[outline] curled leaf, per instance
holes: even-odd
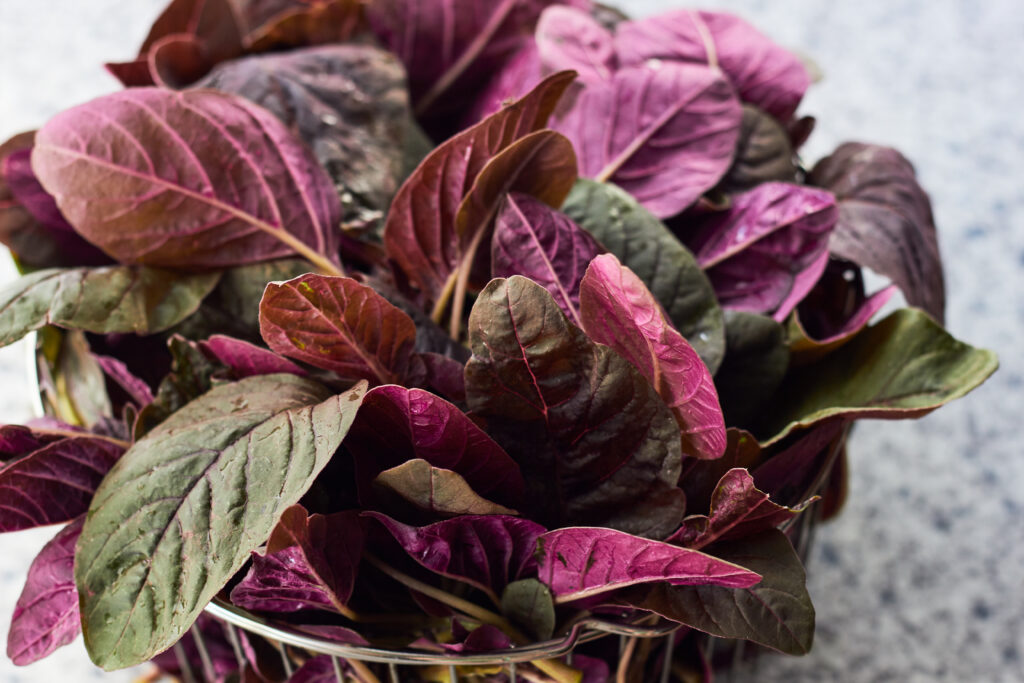
[[[384,230],[384,241],[387,252],[408,279],[421,290],[429,302],[436,302],[453,286],[456,273],[466,256],[464,235],[471,237],[481,233],[474,229],[479,222],[461,218],[462,227],[457,226],[457,216],[465,214],[462,202],[489,161],[516,141],[544,128],[550,114],[573,77],[572,73],[559,73],[545,79],[526,95],[442,144],[426,157],[398,191],[389,210]]]
[[[278,373],[285,373],[301,376],[308,376],[307,372],[296,364],[271,351],[244,341],[221,335],[215,335],[200,343],[200,347],[208,356],[212,356],[216,361],[230,369],[235,379]]]
[[[375,519],[385,527],[409,556],[424,567],[440,575],[466,582],[488,593],[498,595],[512,582],[535,573],[537,564],[534,554],[538,537],[546,530],[538,524],[524,519],[499,515],[472,516],[466,515],[422,527],[408,526],[377,512],[366,512],[365,515]]]
[[[371,479],[381,473],[409,461],[422,460],[434,467],[452,471],[460,475],[479,495],[496,497],[499,501],[516,502],[523,493],[523,480],[519,468],[501,447],[456,406],[426,391],[390,385],[375,388],[368,393],[346,443],[346,448],[353,454],[361,470]]]
[[[726,445],[725,424],[711,374],[698,355],[682,335],[669,324],[661,307],[642,281],[611,254],[597,256],[589,265],[580,287],[580,307],[584,330],[595,341],[608,345],[633,364],[649,381],[674,414],[681,430],[684,455],[705,459],[721,457]]]
[[[662,222],[652,215],[624,191],[610,184],[580,179],[561,209],[596,239],[639,277],[663,307],[675,328],[680,331],[701,357],[713,374],[722,362],[725,347],[723,316],[710,282],[692,255],[672,234]]]
[[[753,190],[733,197],[732,207],[727,211],[705,220],[695,235],[688,240],[701,267],[705,268],[723,307],[748,312],[771,314],[778,321],[783,321],[820,278],[827,264],[829,238],[838,216],[835,199],[830,193],[797,185],[773,182],[759,185]]]
[[[768,494],[757,489],[754,484],[754,479],[746,469],[734,468],[725,473],[717,485],[711,499],[709,515],[691,515],[683,520],[682,527],[666,541],[697,550],[719,540],[726,540],[745,537],[773,528],[799,514],[802,509],[791,509],[772,502]]]
[[[231,591],[231,603],[246,609],[274,612],[291,612],[306,609],[318,609],[332,611],[348,616],[352,614],[346,605],[352,596],[365,538],[365,531],[357,512],[345,512],[328,515],[310,515],[298,504],[285,510],[270,536],[265,555],[253,553],[251,570]]]
[[[677,214],[693,203],[706,191],[715,186],[731,165],[741,119],[741,109],[730,86],[717,71],[693,64],[664,63],[657,69],[634,67],[619,69],[609,81],[585,84],[566,113],[560,114],[555,127],[572,141],[577,153],[581,175],[601,181],[609,181],[625,189],[657,217],[669,217]]]

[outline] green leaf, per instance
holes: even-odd
[[[718,586],[673,586],[666,584],[631,589],[621,594],[619,600],[629,605],[648,610],[706,633],[725,638],[749,640],[788,654],[805,655],[811,648],[814,632],[814,609],[805,585],[805,571],[791,544],[783,533],[777,530],[770,530],[758,536],[736,541],[719,543],[709,547],[707,552],[721,559],[737,564],[761,575],[761,582],[748,588],[726,588]]]
[[[549,588],[537,579],[530,578],[513,582],[507,585],[502,595],[501,606],[503,614],[516,624],[524,628],[533,636],[541,641],[550,639],[553,635],[556,623],[556,615],[552,593]]]
[[[364,382],[336,397],[320,384],[293,375],[281,374],[255,377],[217,387],[185,406],[129,449],[97,490],[78,545],[75,570],[86,646],[94,662],[108,670],[139,664],[171,646],[185,633],[209,601],[243,565],[251,552],[265,541],[284,510],[298,501],[337,449],[352,422],[367,386]]]
[[[590,233],[640,278],[665,309],[672,323],[694,348],[714,375],[722,361],[725,347],[725,336],[722,313],[709,280],[692,255],[660,221],[623,190],[613,185],[580,178],[560,209]]]
[[[48,269],[24,276],[0,291],[0,346],[5,346],[19,339],[29,332],[49,325],[98,333],[133,333],[144,335],[168,329],[196,311],[204,297],[213,290],[219,280],[219,272],[191,275],[144,267],[111,266],[96,268]]]
[[[412,459],[398,466],[381,472],[374,480],[374,484],[392,492],[421,510],[447,517],[459,515],[486,515],[490,514],[517,515],[515,511],[487,500],[474,491],[462,476],[454,471],[433,466],[425,459]]]
[[[746,426],[764,411],[766,401],[772,397],[785,376],[789,363],[790,357],[785,328],[770,317],[748,312],[725,311],[726,349],[725,358],[715,377],[715,381],[727,426]]]
[[[926,313],[918,309],[904,309],[895,312],[876,324],[862,330],[841,348],[817,362],[792,369],[778,390],[771,414],[757,434],[764,439],[763,444],[775,443],[797,428],[804,428],[831,417],[899,419],[920,417],[940,406],[965,395],[978,386],[997,369],[998,361],[994,352],[974,348],[953,338]]]
[[[171,370],[161,381],[153,401],[141,409],[134,426],[135,438],[139,438],[163,421],[170,415],[209,390],[213,385],[214,375],[225,368],[221,365],[208,359],[196,343],[174,334],[166,343],[172,359]]]

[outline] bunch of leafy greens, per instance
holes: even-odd
[[[37,661],[82,632],[92,660],[109,670],[153,660],[172,675],[189,662],[209,680],[285,680],[262,640],[243,634],[234,642],[202,609],[216,597],[329,641],[454,653],[492,651],[563,635],[584,617],[679,622],[673,675],[705,670],[706,638],[745,640],[794,655],[810,649],[815,619],[795,545],[805,520],[839,508],[846,428],[854,419],[919,417],[978,386],[997,367],[994,355],[957,341],[944,332],[942,273],[929,203],[906,159],[890,148],[847,143],[808,172],[796,153],[814,121],[793,115],[810,80],[802,63],[735,16],[682,10],[635,22],[586,0],[372,0],[174,0],[153,27],[136,61],[108,66],[129,88],[68,110],[0,147],[0,238],[12,249],[25,275],[0,293],[0,344],[39,331],[40,388],[50,416],[25,425],[0,427],[0,532],[65,523],[35,561],[13,617],[7,652],[17,665]],[[572,661],[534,661],[530,680],[653,680],[665,654],[664,642],[582,650]],[[295,654],[293,681],[336,679],[330,659]],[[898,287],[914,306],[871,321]],[[866,294],[860,267],[888,276],[894,287]],[[372,682],[376,666],[350,660],[344,674]],[[506,681],[498,665],[467,670],[477,681]],[[447,673],[423,669],[414,675],[445,681]]]

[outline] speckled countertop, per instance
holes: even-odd
[[[745,16],[778,41],[814,58],[826,77],[807,96],[801,111],[819,117],[818,127],[804,153],[813,162],[843,141],[853,139],[896,145],[916,164],[923,184],[932,193],[949,288],[948,328],[959,338],[997,350],[1003,365],[995,377],[968,398],[916,423],[863,423],[852,438],[850,500],[842,518],[822,529],[809,564],[811,592],[818,610],[817,641],[806,658],[766,658],[756,671],[734,680],[806,682],[1024,681],[1024,459],[1019,450],[1024,378],[1024,173],[1024,60],[1019,53],[1024,32],[1024,4],[1019,0],[871,0],[838,3],[803,0],[706,0],[701,6],[729,10]],[[0,139],[38,125],[59,110],[117,87],[98,65],[104,60],[130,57],[164,0],[0,0]],[[0,536],[0,637],[6,642],[6,627],[29,562],[53,530]],[[131,680],[126,674],[102,675],[91,668],[78,641],[42,663],[21,670],[0,658],[0,681]],[[22,346],[0,349],[0,422],[22,421],[30,412]],[[629,13],[644,14],[678,3],[662,0],[621,1]],[[12,279],[14,270],[0,258],[0,283]]]

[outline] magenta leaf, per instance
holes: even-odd
[[[536,42],[526,38],[518,50],[493,74],[473,101],[467,112],[464,122],[466,126],[474,125],[488,116],[500,110],[505,103],[513,101],[525,94],[543,78],[543,68]]]
[[[760,580],[759,574],[703,553],[605,528],[576,527],[550,531],[540,537],[537,553],[541,580],[552,589],[556,603],[565,603],[640,584],[662,582],[674,585],[716,585],[734,588],[750,587]]]
[[[499,596],[508,583],[536,574],[537,561],[534,556],[537,540],[546,530],[538,524],[524,519],[500,515],[464,515],[422,527],[408,526],[378,512],[362,513],[379,521],[391,534],[408,555],[422,566],[437,574],[468,583],[491,595],[496,603],[500,604]]]
[[[570,69],[578,72],[580,80],[584,82],[609,80],[617,66],[612,34],[587,12],[564,5],[553,5],[542,13],[536,27],[536,43],[543,65],[550,70],[557,71]]]
[[[305,661],[288,679],[288,683],[343,683],[343,679],[338,677],[338,671],[340,670],[344,679],[353,671],[351,666],[344,658],[333,658],[327,655],[317,655]],[[336,661],[339,668],[335,668]]]
[[[110,263],[112,259],[78,235],[59,211],[53,198],[43,189],[31,168],[30,158],[36,132],[28,132],[17,135],[0,145],[0,241],[15,253],[21,263],[36,268],[61,267],[79,265],[101,265]]]
[[[806,504],[796,509],[781,506],[771,501],[768,494],[757,489],[754,484],[754,479],[746,469],[736,468],[730,470],[721,478],[712,495],[710,513],[706,515],[692,515],[684,519],[682,527],[666,541],[694,549],[699,549],[719,540],[730,540],[752,535],[774,527],[794,517],[802,511]]]
[[[146,382],[133,374],[123,362],[114,357],[94,354],[94,358],[109,381],[113,382],[124,391],[132,402],[140,409],[151,403],[154,398],[152,390]]]
[[[440,145],[423,160],[398,191],[389,209],[384,230],[384,242],[388,256],[428,302],[435,303],[452,290],[459,268],[473,256],[469,247],[471,239],[485,232],[482,225],[457,225],[468,218],[464,201],[477,184],[478,178],[496,157],[538,131],[549,137],[551,131],[542,131],[561,96],[574,77],[572,73],[564,72],[552,75],[537,85],[526,95]],[[553,205],[560,204],[570,188],[549,188],[547,195],[538,197]],[[534,184],[548,181],[540,173],[532,173],[531,178]],[[505,188],[497,196],[490,194],[495,206],[506,190],[519,188]],[[511,178],[511,174],[499,173],[497,181]]]
[[[792,116],[810,83],[809,74],[799,58],[773,42],[744,20],[727,13],[686,10],[675,10],[636,21],[623,22],[617,28],[615,43],[618,57],[623,65],[639,65],[655,59],[717,65],[723,70],[743,100],[757,106],[784,122]]]
[[[373,31],[384,45],[401,59],[409,75],[410,90],[418,114],[438,110],[450,110],[457,106],[460,94],[474,91],[522,42],[524,35],[531,31],[540,13],[553,0],[377,0],[367,6],[367,16]]]
[[[491,263],[493,277],[526,276],[548,290],[565,315],[578,326],[582,326],[579,310],[580,282],[589,262],[604,250],[590,234],[583,230],[565,215],[526,195],[512,193],[507,196],[498,215],[492,242]]]
[[[839,219],[828,246],[834,255],[854,262],[889,278],[900,287],[910,304],[921,307],[941,323],[944,319],[945,295],[942,266],[930,200],[918,183],[911,163],[893,148],[859,143],[846,143],[817,164],[808,178],[809,183],[831,190],[839,200]]]
[[[735,196],[731,208],[722,214],[709,217],[689,241],[699,263],[707,272],[723,307],[748,312],[772,314],[777,321],[782,321],[814,286],[828,262],[828,240],[838,217],[835,198],[828,192],[792,184],[771,182],[762,184],[751,191]]]
[[[655,613],[693,628],[719,637],[749,640],[788,654],[801,655],[809,652],[813,640],[815,615],[805,583],[805,571],[789,540],[779,530],[769,530],[758,535],[735,541],[724,541],[715,545],[713,551],[723,561],[735,563],[762,576],[761,582],[741,588],[731,588],[715,585],[691,586],[673,586],[666,583],[636,586],[615,596],[619,602]]]
[[[290,612],[308,609],[325,610],[351,616],[347,604],[352,596],[365,538],[363,523],[356,512],[345,512],[326,515],[308,515],[301,506],[295,505],[285,511],[271,535],[264,556],[253,552],[251,569],[231,593],[231,602],[242,608],[270,612]]]
[[[633,67],[621,69],[609,81],[584,84],[568,112],[560,116],[554,127],[569,138],[576,149],[581,175],[601,181],[610,181],[626,190],[655,215],[664,218],[681,212],[717,183],[730,167],[740,128],[742,109],[730,86],[717,71],[694,64],[665,63],[656,69]]]
[[[547,290],[525,277],[493,280],[478,296],[468,323],[472,356],[466,367],[467,402],[473,413],[486,421],[488,433],[519,463],[527,483],[527,495],[518,510],[548,526],[583,525],[607,526],[652,537],[665,537],[678,528],[684,502],[677,485],[681,467],[681,446],[678,424],[646,378],[625,359],[608,347],[594,342],[569,322]]]
[[[296,364],[270,350],[255,345],[245,341],[222,335],[214,335],[199,344],[203,352],[228,368],[236,380],[247,377],[279,373],[286,373],[301,376],[308,376],[307,372]]]
[[[629,361],[645,376],[672,411],[681,428],[684,455],[705,459],[721,457],[726,445],[726,433],[724,419],[711,373],[691,345],[669,322],[663,309],[641,280],[611,253],[593,259],[580,285],[580,303],[584,329],[593,340],[608,345]]]
[[[464,363],[436,352],[420,352],[419,357],[424,365],[426,374],[425,385],[449,400],[455,402],[464,403],[466,398],[464,374]]]
[[[456,406],[426,391],[387,384],[371,390],[364,398],[356,419],[345,441],[345,447],[352,453],[363,476],[370,480],[382,472],[414,459],[424,460],[432,466],[457,472],[480,496],[493,496],[500,502],[516,503],[522,495],[524,482],[518,466],[501,447]]]
[[[43,548],[30,566],[26,583],[16,604],[8,637],[7,654],[15,665],[24,666],[44,658],[58,648],[71,642],[80,632],[78,596],[75,586],[73,568],[75,545],[81,531],[83,518],[78,518],[64,528]]]
[[[260,304],[260,330],[265,342],[275,352],[334,372],[347,379],[365,379],[378,383],[404,383],[410,379],[419,367],[413,354],[416,332],[412,319],[371,288],[350,278],[306,274],[288,281],[269,283]]]
[[[147,88],[110,94],[56,115],[37,134],[31,165],[45,189],[53,195],[62,213],[81,235],[121,262],[192,268],[232,266],[299,254],[330,272],[337,272],[339,203],[332,182],[309,151],[272,114],[236,96],[207,91],[176,92]]]
[[[0,468],[0,491],[4,491],[0,508],[0,533],[66,522],[84,513],[88,508],[94,492],[108,471],[124,452],[124,446],[103,438],[84,435],[59,439],[21,453],[8,455],[6,461]]]

